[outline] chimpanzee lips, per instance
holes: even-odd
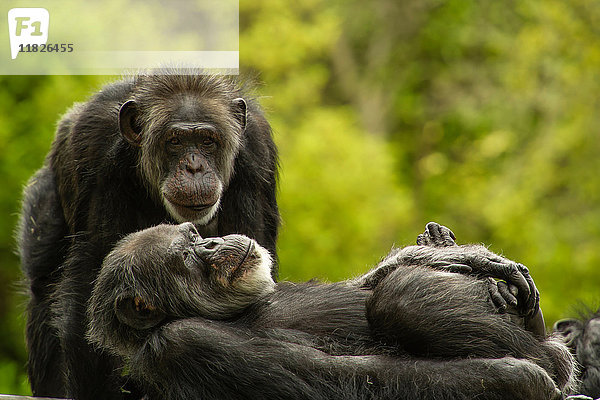
[[[255,244],[254,240],[250,240],[245,252],[244,256],[237,266],[232,269],[229,276],[229,281],[233,282],[252,266],[248,261],[252,258],[256,258],[255,251]]]
[[[201,205],[185,206],[181,206],[190,209],[194,211],[202,211],[212,206],[214,204],[210,204],[206,205]]]
[[[183,204],[179,202],[172,200],[165,196],[166,200],[170,202],[173,205],[177,207],[188,209],[196,212],[200,212],[205,210],[211,207],[216,203],[214,202],[207,204]]]

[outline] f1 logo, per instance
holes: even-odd
[[[16,58],[20,50],[26,45],[37,45],[46,44],[48,38],[49,22],[49,14],[47,10],[43,8],[14,8],[8,11],[8,22],[12,60]]]

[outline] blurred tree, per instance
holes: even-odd
[[[282,167],[279,199],[283,220],[279,249],[282,278],[299,279],[320,278],[338,280],[363,271],[388,252],[397,234],[397,228],[408,215],[410,196],[397,187],[389,145],[380,138],[363,135],[352,108],[329,99],[330,85],[335,79],[331,69],[331,51],[340,33],[341,18],[327,2],[318,0],[291,3],[278,0],[263,0],[240,3],[240,20],[254,22],[240,32],[241,71],[256,71],[266,86],[259,92],[267,96],[261,99],[275,128],[275,137],[280,149]]]
[[[458,0],[411,0],[400,2],[381,0],[374,2],[340,2],[339,9],[343,19],[342,32],[334,49],[332,61],[337,75],[334,85],[341,97],[355,106],[365,131],[387,137],[393,145],[400,186],[413,195],[413,230],[430,218],[453,226],[461,241],[483,241],[530,266],[543,293],[542,302],[549,322],[565,315],[576,297],[592,302],[598,301],[600,226],[600,180],[596,177],[599,165],[598,107],[600,47],[597,23],[600,18],[600,5],[592,1],[580,1],[466,2]]]

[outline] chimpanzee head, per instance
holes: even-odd
[[[93,289],[88,308],[89,329],[88,336],[92,342],[113,350],[118,354],[128,354],[128,346],[138,344],[141,337],[165,320],[183,318],[202,317],[212,319],[226,319],[239,313],[263,295],[273,291],[275,284],[271,276],[272,261],[269,252],[244,235],[230,235],[220,238],[201,239],[192,223],[184,223],[180,225],[161,225],[131,234],[120,241],[105,259]],[[129,343],[123,343],[123,338],[128,338]]]
[[[579,367],[579,376],[580,384],[578,393],[582,393],[595,398],[600,397],[600,310],[593,313],[583,311],[581,319],[566,319],[558,321],[554,324],[554,332],[562,337],[575,356]]]
[[[206,225],[217,213],[222,195],[227,186],[234,171],[234,163],[242,141],[246,123],[246,102],[240,96],[239,91],[233,81],[214,75],[163,75],[140,75],[135,80],[132,98],[121,106],[119,113],[119,127],[124,138],[132,145],[140,148],[139,155],[140,174],[153,195],[162,202],[171,216],[178,222],[190,221],[200,225]]]

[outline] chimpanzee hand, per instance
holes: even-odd
[[[482,246],[475,245],[457,246],[455,242],[455,236],[450,229],[431,221],[427,225],[424,233],[419,235],[417,239],[418,246],[409,246],[404,248],[392,250],[375,268],[366,274],[349,282],[365,289],[372,289],[377,286],[382,279],[400,266],[425,266],[452,272],[480,277],[493,278],[488,280],[491,299],[501,312],[510,306],[518,310],[519,315],[533,317],[539,312],[539,293],[526,267],[491,252]]]
[[[471,246],[445,247],[446,254],[433,255],[432,260],[428,265],[446,270],[463,272],[470,268],[469,275],[488,278],[490,294],[493,302],[501,312],[509,306],[516,308],[520,315],[531,317],[538,313],[540,296],[534,282],[525,266],[502,257],[491,252],[482,246]]]
[[[534,316],[539,306],[539,295],[527,270],[523,265],[514,263],[487,251],[485,253],[494,255],[493,259],[488,260],[489,264],[483,266],[485,271],[483,275],[490,274],[487,279],[491,299],[500,312],[505,312],[509,306],[518,310],[519,314]],[[455,235],[450,229],[435,222],[430,222],[426,225],[425,232],[417,236],[417,245],[433,247],[457,247]],[[433,267],[460,273],[482,275],[480,271],[475,271],[470,263],[466,263],[444,260],[440,260],[430,263]],[[519,287],[523,288],[522,303],[518,303]],[[506,279],[506,281],[498,280],[493,278]],[[509,266],[502,266],[502,264],[509,264]]]

